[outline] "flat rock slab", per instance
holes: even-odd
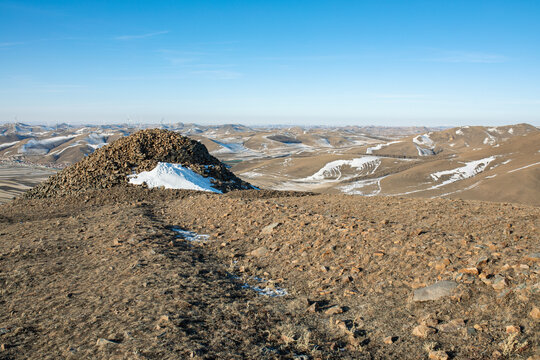
[[[424,301],[437,300],[444,297],[451,295],[454,290],[458,284],[453,281],[441,281],[432,285],[422,288],[418,289],[414,291],[413,301]]]
[[[274,229],[275,228],[281,224],[282,223],[276,222],[274,223],[273,223],[264,227],[261,231],[261,234],[263,234],[267,235],[272,233]]]

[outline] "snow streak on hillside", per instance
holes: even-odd
[[[457,181],[462,180],[473,177],[479,173],[483,172],[490,162],[496,159],[496,156],[492,156],[487,158],[468,162],[463,166],[455,169],[436,172],[430,175],[434,181],[438,181],[444,178],[447,178],[443,182],[434,186],[430,189],[435,189]]]
[[[324,180],[330,178],[335,178],[336,180],[340,180],[342,176],[342,171],[343,167],[347,166],[356,170],[364,175],[368,175],[374,173],[380,164],[381,163],[379,158],[374,156],[364,156],[366,157],[357,158],[350,160],[338,160],[328,163],[314,174],[302,180],[311,181]]]

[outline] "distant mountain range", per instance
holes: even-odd
[[[237,124],[215,125],[179,124],[145,125],[144,128],[160,127],[179,132],[202,142],[212,154],[231,166],[233,172],[258,187],[283,190],[299,190],[369,196],[382,195],[417,197],[443,197],[525,203],[540,206],[540,129],[527,124],[521,124],[497,127],[467,126],[457,128],[399,127],[284,127],[280,126],[252,127]],[[6,163],[18,163],[47,165],[54,168],[62,168],[80,160],[93,151],[142,128],[129,125],[77,126],[62,124],[52,127],[16,123],[0,125],[0,159]]]

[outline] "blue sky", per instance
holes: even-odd
[[[67,122],[72,123],[165,122],[332,125],[498,125],[524,122],[540,124],[540,0],[479,1],[437,0],[273,1],[203,1],[0,1],[0,122],[19,121],[33,123]]]

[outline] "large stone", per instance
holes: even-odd
[[[458,284],[453,281],[441,281],[429,286],[415,290],[413,298],[414,301],[424,301],[437,300],[451,295],[457,286]]]
[[[264,227],[261,231],[261,234],[263,234],[267,235],[272,233],[274,229],[275,228],[281,224],[278,222],[274,222],[276,223],[273,223]]]
[[[422,338],[426,338],[431,334],[437,333],[435,332],[437,331],[433,328],[422,324],[415,327],[412,332],[413,335]]]
[[[340,314],[344,312],[343,308],[339,306],[333,306],[329,308],[325,311],[325,314],[329,315],[333,315]]]
[[[439,351],[430,351],[428,355],[429,359],[432,360],[447,360],[449,359],[449,355],[445,352],[441,350],[437,350]]]
[[[537,307],[533,307],[533,308],[529,314],[531,318],[537,321],[540,321],[540,309]]]
[[[531,254],[527,254],[524,258],[526,261],[535,262],[540,262],[540,253],[529,253]]]
[[[252,251],[251,252],[250,254],[255,257],[260,257],[264,256],[268,253],[268,249],[267,248],[263,246],[264,247],[260,247]]]

